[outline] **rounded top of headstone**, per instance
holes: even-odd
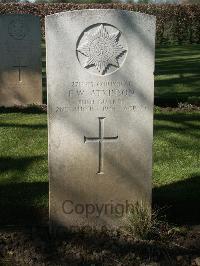
[[[47,19],[51,17],[66,16],[64,15],[72,16],[72,17],[76,15],[80,15],[82,13],[88,13],[86,14],[93,13],[99,13],[100,15],[110,13],[108,12],[122,13],[120,14],[132,15],[140,17],[145,17],[151,19],[156,20],[156,16],[145,13],[133,11],[131,10],[122,9],[112,8],[95,8],[97,9],[91,8],[82,8],[84,9],[73,10],[69,10],[56,13],[50,14],[45,16],[45,20],[49,20]]]

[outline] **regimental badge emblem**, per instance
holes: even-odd
[[[79,40],[76,48],[79,61],[83,67],[87,69],[92,71],[92,72],[100,75],[104,75],[116,71],[122,64],[125,58],[127,51],[127,46],[121,33],[118,29],[110,25],[106,24],[98,24],[83,32]]]
[[[13,20],[9,23],[8,30],[9,35],[13,38],[17,40],[23,40],[27,33],[27,27],[22,19],[15,19]]]

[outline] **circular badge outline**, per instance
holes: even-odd
[[[81,33],[78,38],[76,42],[76,57],[80,65],[83,69],[89,73],[100,77],[104,77],[112,74],[119,70],[123,65],[126,60],[128,53],[128,46],[127,41],[124,35],[121,30],[120,30],[115,26],[111,24],[105,22],[105,23],[98,22],[98,23],[93,24],[85,28]],[[124,58],[119,67],[115,67],[117,68],[111,72],[103,74],[97,73],[94,72],[89,70],[89,68],[84,67],[79,59],[79,58],[78,54],[81,53],[81,52],[77,50],[78,47],[82,38],[83,38],[84,34],[90,30],[101,25],[111,27],[116,29],[120,34],[120,36],[123,36],[123,38],[125,41],[126,45],[125,49]]]
[[[11,20],[8,26],[8,32],[9,36],[16,40],[23,40],[26,36],[28,32],[28,30],[27,26],[22,18],[15,18]],[[14,23],[16,23],[16,21],[22,23],[23,25],[24,31],[23,36],[19,38],[20,37],[16,37],[16,35],[12,33],[13,29],[12,30],[13,24]]]

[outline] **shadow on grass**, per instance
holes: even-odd
[[[184,122],[184,123],[188,121],[194,122],[196,121],[200,121],[200,114],[199,112],[193,113],[191,114],[186,112],[182,113],[173,113],[173,114],[170,112],[166,113],[155,113],[154,116],[154,120],[165,121],[169,121],[173,122],[180,123],[180,124]],[[192,123],[191,125],[190,123],[190,127],[193,127]],[[156,125],[155,127],[157,127]]]
[[[155,114],[153,118],[157,121],[163,121],[170,122],[170,124],[169,123],[157,124],[154,125],[154,136],[160,131],[167,131],[170,133],[174,132],[182,136],[191,136],[197,139],[200,137],[199,132],[199,125],[194,123],[198,122],[200,119],[200,114],[198,113],[194,113],[191,115],[189,115],[185,113],[173,113],[173,115],[169,113],[168,114],[164,114],[160,113],[161,114]],[[189,142],[185,142],[183,139],[183,142],[180,138],[175,142],[180,145],[178,146],[181,148],[194,150],[194,146]],[[170,138],[169,134],[166,134],[165,139],[166,140]],[[198,147],[195,147],[196,152],[198,152]],[[172,121],[174,124],[171,123]]]
[[[200,73],[199,71],[200,67],[200,46],[176,46],[161,48],[157,47],[156,52],[155,74],[160,76],[159,80],[155,79],[155,104],[159,106],[177,106],[178,103],[183,102],[189,102],[195,104],[199,104],[200,100],[200,89],[199,91]]]
[[[24,182],[18,183],[9,183],[0,185],[0,225],[40,225],[48,223],[48,207],[38,207],[35,200],[39,200],[42,198],[48,198],[48,182],[36,182],[32,183]]]
[[[187,224],[191,225],[200,223],[200,206],[199,202],[200,188],[200,175],[196,174],[198,175],[193,175],[185,180],[153,189],[153,205],[159,208],[163,209],[163,213],[167,215],[167,220],[173,223],[180,224],[180,225]]]
[[[0,225],[23,225],[38,224],[42,224],[48,220],[48,212],[47,208],[37,207],[42,205],[41,201],[48,198],[48,182],[24,182],[23,180],[27,170],[33,162],[39,161],[45,159],[46,156],[29,156],[17,158],[9,157],[0,157],[0,173],[10,173],[9,177],[5,178],[0,185]]]
[[[48,182],[43,182],[27,183],[11,183],[0,186],[0,225],[42,225],[48,223],[48,207],[39,207],[35,206],[35,200],[44,197],[48,198]],[[191,178],[168,185],[156,188],[153,189],[153,205],[157,208],[161,209],[162,214],[166,215],[167,221],[177,224],[184,225],[186,224],[191,225],[200,223],[200,206],[199,202],[200,182],[200,175],[193,175]]]
[[[0,121],[0,127],[9,127],[13,128],[13,127],[17,128],[15,127],[23,128],[38,129],[45,129],[47,128],[47,124],[29,124],[25,123],[27,124],[13,123],[1,123]]]
[[[29,106],[20,106],[6,107],[2,107],[1,105],[0,110],[0,114],[3,113],[22,113],[33,114],[37,114],[46,113],[47,111],[47,109],[45,105],[31,105]]]
[[[157,187],[153,189],[153,205],[158,207],[158,209],[163,209],[163,214],[165,214],[168,221],[177,224],[200,224],[200,203],[199,205],[200,197],[199,199],[200,191],[200,172],[194,172],[191,166],[189,176],[186,175],[183,180],[170,184]],[[158,124],[156,124],[154,128],[155,135],[163,131],[167,132],[165,136],[162,136],[163,140],[167,140],[175,145],[176,149],[180,149],[183,151],[191,151],[190,155],[198,154],[199,150],[198,142],[199,136],[199,125],[196,123],[199,121],[200,117],[199,113],[187,114],[189,113],[172,113],[174,114],[167,113],[163,114],[158,112],[154,117]],[[154,162],[162,160],[164,165],[165,164],[171,163],[166,161],[165,156],[157,157],[155,155]],[[186,141],[186,135],[188,140],[191,136],[191,141]],[[174,134],[170,136],[171,133],[176,133]],[[162,125],[159,123],[163,121]]]
[[[198,58],[190,59],[190,54],[187,54],[188,58],[187,59],[181,58],[173,58],[173,57],[166,60],[160,61],[156,63],[155,72],[156,75],[170,75],[179,74],[180,76],[180,78],[184,78],[184,74],[191,74],[195,76],[195,73],[198,77],[200,76],[199,69],[200,61],[200,57]],[[159,59],[162,60],[162,56],[161,55]],[[180,55],[182,55],[182,53],[180,50]]]
[[[5,184],[0,186],[0,225],[42,225],[48,223],[48,207],[36,207],[35,200],[43,197],[48,198],[48,182],[42,182],[28,183],[22,182],[24,183],[13,183]],[[200,223],[200,206],[199,202],[200,182],[200,175],[193,175],[191,178],[168,185],[156,188],[153,189],[153,206],[162,210],[164,215],[166,215],[167,221],[177,224],[184,225],[186,224],[191,225]]]
[[[30,165],[31,164],[35,161],[40,160],[45,158],[45,156],[33,156],[27,157],[29,156],[17,158],[9,157],[10,156],[6,157],[6,156],[4,157],[0,157],[0,170],[1,174],[3,172],[16,170],[21,171],[25,171]],[[13,181],[16,181],[16,179],[13,179]]]

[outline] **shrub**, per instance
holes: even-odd
[[[127,10],[145,13],[156,16],[157,20],[157,28],[156,41],[158,45],[165,44],[177,44],[192,43],[196,43],[200,44],[200,5],[179,5],[161,4],[157,5],[153,4],[125,4],[119,3],[97,4],[57,3],[58,4],[26,4],[12,3],[4,4],[0,3],[0,14],[17,14],[15,13],[24,14],[32,14],[40,17],[41,19],[42,32],[44,37],[44,17],[47,15],[70,10],[91,9],[118,9]]]

